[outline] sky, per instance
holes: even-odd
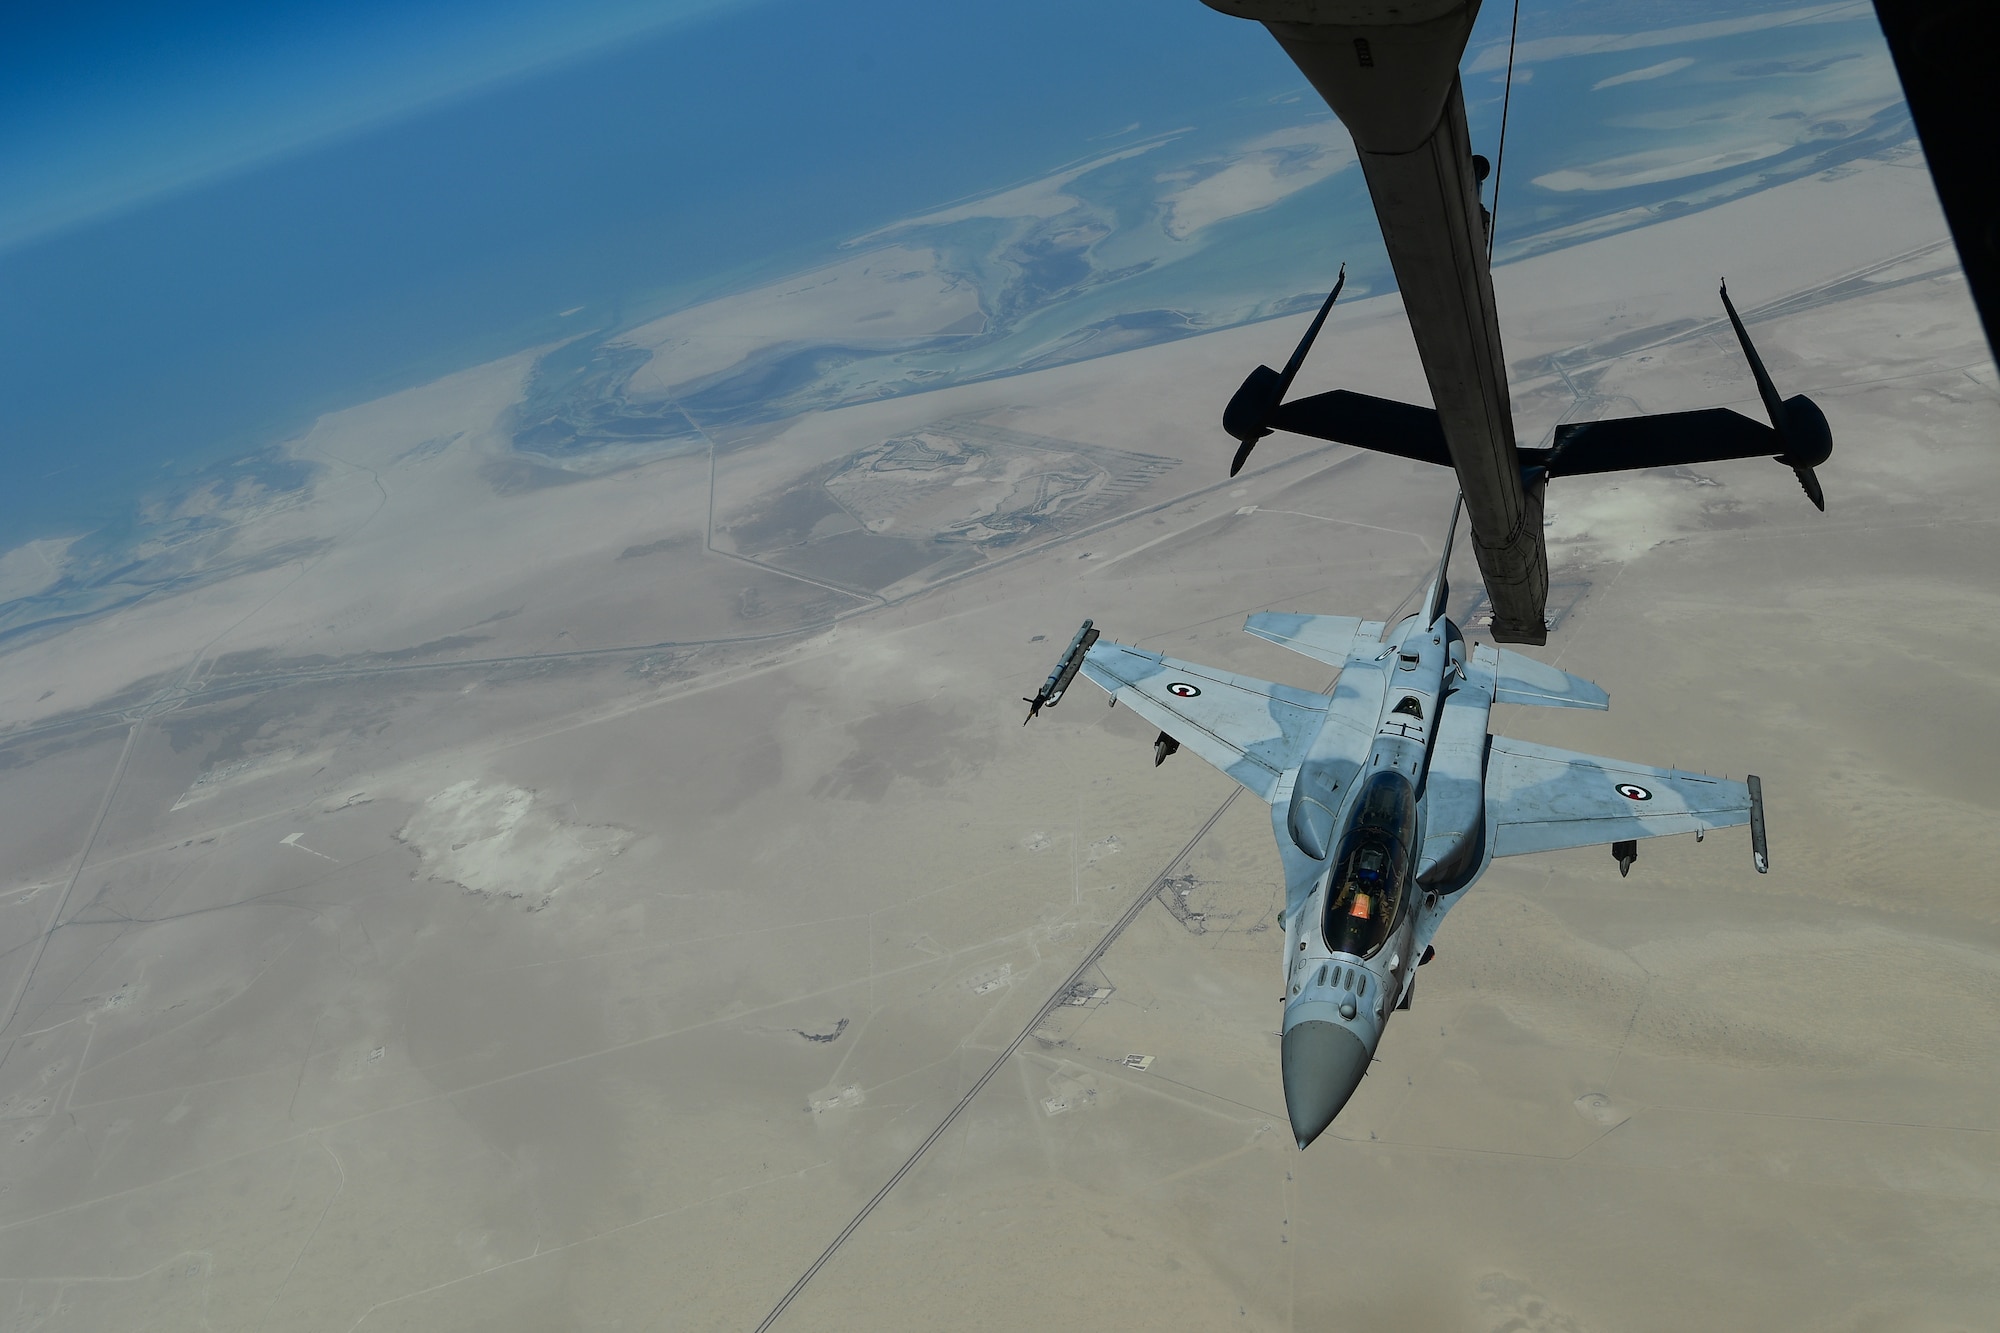
[[[1025,0],[995,9],[902,0],[769,0],[721,7],[392,116],[355,110],[355,127],[106,209],[0,251],[0,401],[9,405],[0,466],[35,485],[0,491],[0,545],[113,518],[127,506],[138,459],[185,467],[304,428],[315,414],[563,334],[556,312],[586,305],[593,320],[617,319],[620,307],[784,267],[821,246],[952,198],[1045,173],[1135,121],[1170,128],[1204,108],[1295,76],[1260,31],[1192,4],[1159,6],[1147,0]],[[158,75],[160,118],[207,128],[223,103],[250,105],[251,93],[185,95],[175,54],[134,55],[130,34],[111,46]],[[303,16],[281,33],[233,33],[196,62],[253,67],[309,48],[319,19]],[[374,65],[329,59],[316,77],[358,108],[418,60],[407,52]],[[173,156],[185,162],[226,158],[244,139],[199,129],[172,138]],[[323,96],[274,97],[268,120],[323,127]],[[46,119],[90,77],[73,71],[26,117]],[[73,154],[116,160],[116,148],[80,130]],[[75,60],[75,31],[42,39]],[[441,29],[456,20],[448,5],[431,11]],[[521,32],[549,14],[522,10]],[[126,126],[156,118],[127,106]]]
[[[358,0],[339,6],[288,0],[254,3],[201,0],[169,6],[146,0],[84,0],[59,5],[14,9],[0,28],[0,250],[122,206],[299,150],[644,33],[664,31],[743,0],[428,0],[424,4]]]
[[[83,0],[0,16],[0,476],[0,546],[129,521],[138,494],[304,429],[316,415],[590,327],[610,328],[816,261],[842,240],[956,199],[1028,180],[1101,152],[1108,138],[1209,125],[1305,85],[1262,29],[1185,0],[1012,0],[1005,6],[938,5],[934,0],[420,0],[326,4]],[[1528,5],[1523,43],[1602,42],[1592,32],[1662,26],[1664,0]],[[1488,3],[1468,63],[1489,86],[1472,100],[1475,122],[1489,115],[1509,9]],[[1521,97],[1522,147],[1575,137],[1550,97]],[[1674,23],[1740,20],[1744,6],[1719,0],[1673,0]],[[1633,68],[1667,60],[1633,48]]]

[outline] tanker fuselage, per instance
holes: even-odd
[[[1503,642],[1544,643],[1548,573],[1542,530],[1541,484],[1523,485],[1487,253],[1487,237],[1457,70],[1479,8],[1479,0],[1205,0],[1214,10],[1263,22],[1351,133],[1377,215],[1468,512],[1478,562],[1494,609],[1493,636]]]

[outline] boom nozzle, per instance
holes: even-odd
[[[1038,716],[1043,707],[1057,704],[1081,667],[1084,656],[1099,637],[1092,620],[1087,617],[1041,688],[1035,696],[1022,698],[1031,705],[1023,726]]]

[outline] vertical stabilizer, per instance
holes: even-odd
[[[1436,574],[1429,590],[1424,622],[1426,628],[1435,627],[1440,619],[1444,617],[1449,595],[1448,572],[1456,529],[1463,504],[1463,492],[1455,498],[1451,519],[1444,538],[1442,553]]]

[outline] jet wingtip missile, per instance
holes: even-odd
[[[1059,702],[1081,668],[1084,656],[1100,636],[1092,619],[1086,618],[1043,685],[1035,696],[1022,698],[1030,707],[1024,726],[1038,716],[1043,707],[1053,707]]]
[[[1760,776],[1748,775],[1745,780],[1750,804],[1750,827],[1754,865],[1759,875],[1768,873],[1769,861],[1762,786]]]

